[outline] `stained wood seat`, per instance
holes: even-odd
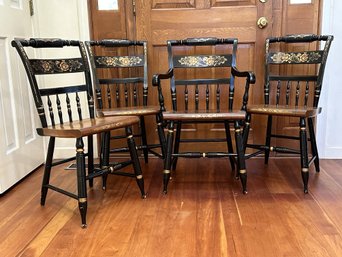
[[[105,117],[112,116],[119,116],[136,115],[141,120],[134,133],[135,138],[140,138],[141,142],[136,146],[143,152],[145,162],[148,163],[148,154],[150,153],[160,158],[163,158],[162,140],[164,139],[164,134],[161,122],[161,114],[159,106],[154,106],[148,105],[148,81],[147,58],[147,41],[136,41],[117,39],[104,39],[99,41],[89,41],[85,42],[89,55],[91,64],[94,83],[96,87],[97,112],[99,116]],[[155,130],[154,127],[157,127],[159,142],[152,142],[148,139],[148,135],[154,135],[150,132]],[[112,146],[110,153],[128,152],[128,147],[116,147]],[[117,133],[109,138],[114,142],[119,140],[123,137]],[[155,124],[151,121],[146,125],[145,119],[152,115],[155,116]],[[159,152],[154,150],[160,148]]]
[[[97,114],[101,117],[112,116],[127,116],[134,115],[138,116],[153,115],[159,114],[160,110],[159,111],[159,106],[141,106],[137,107],[124,107],[112,109],[101,109],[97,110]]]
[[[241,72],[236,67],[237,39],[199,38],[172,40],[167,41],[169,69],[167,73],[154,75],[152,84],[158,88],[160,108],[163,115],[163,123],[168,126],[164,165],[164,193],[166,193],[172,169],[176,169],[177,160],[179,157],[192,158],[206,157],[211,158],[229,158],[233,171],[237,163],[237,177],[241,179],[243,193],[247,194],[247,176],[243,149],[242,128],[244,124],[248,99],[249,84],[256,82],[253,72]],[[224,133],[224,138],[210,138],[206,136],[196,135],[197,125],[206,125],[208,134],[211,128],[218,129],[214,126],[221,126]],[[199,152],[197,147],[200,143],[203,149],[208,143],[217,144],[221,142],[226,143],[227,151],[211,151]],[[243,81],[242,94],[242,99],[234,102],[235,78],[241,77]],[[182,129],[186,126],[193,131],[193,138],[181,137]],[[180,149],[183,143],[198,143],[191,150],[185,151]],[[170,79],[169,93],[163,90],[162,80]],[[235,153],[230,132],[231,123],[233,124],[235,133]],[[171,103],[168,111],[165,103]],[[176,125],[176,136],[174,136],[174,129]],[[168,98],[164,99],[167,94]]]
[[[286,154],[300,154],[301,171],[304,187],[304,193],[308,193],[309,168],[310,164],[314,163],[317,172],[319,172],[319,157],[316,143],[314,127],[314,118],[322,111],[318,105],[321,92],[325,66],[333,36],[325,35],[290,35],[288,36],[267,38],[265,46],[266,51],[265,59],[264,101],[264,105],[249,105],[247,108],[246,128],[244,138],[244,143],[247,148],[257,149],[258,150],[245,158],[265,154],[265,164],[267,164],[271,151]],[[250,127],[251,115],[267,115],[266,139],[264,145],[252,144],[247,144],[248,132]],[[285,118],[289,122],[298,122],[298,136],[291,134],[289,128],[284,128]],[[283,126],[276,131],[272,128],[273,118],[279,116],[277,122],[282,121]],[[299,141],[299,145],[284,145],[290,140],[294,141]],[[278,142],[271,146],[271,138],[281,140],[281,147]],[[308,141],[311,145],[311,152],[312,156],[310,161],[308,151]],[[309,131],[309,138],[307,135],[307,128]]]
[[[173,121],[182,120],[194,121],[209,120],[214,120],[212,121],[221,120],[221,121],[228,120],[239,120],[244,121],[246,117],[246,113],[245,111],[237,110],[228,110],[224,112],[219,112],[215,110],[189,110],[187,111],[182,112],[180,111],[176,111],[164,112],[163,115],[164,120],[175,120]]]
[[[252,105],[247,107],[247,113],[260,114],[270,115],[285,116],[301,117],[305,118],[317,116],[321,112],[321,108],[319,106],[318,108],[312,107],[306,107],[300,108],[292,106],[263,105]]]
[[[135,116],[95,118],[95,112],[91,79],[86,50],[83,43],[75,40],[45,39],[34,38],[27,40],[13,40],[12,45],[17,50],[26,71],[41,124],[37,129],[38,135],[50,137],[48,146],[41,192],[41,205],[45,205],[48,189],[61,193],[77,200],[81,217],[82,227],[86,227],[87,203],[87,192],[86,179],[93,187],[93,178],[100,176],[105,180],[108,174],[114,174],[135,177],[143,198],[145,198],[144,183],[137,152],[131,129],[134,124],[138,124],[139,118]],[[94,166],[93,135],[102,134],[104,138],[108,138],[111,130],[124,128],[126,132],[126,137],[131,159],[124,162],[118,163],[114,166],[109,165],[109,145],[105,145],[98,168]],[[77,187],[77,193],[70,192],[50,183],[50,176],[52,167],[72,161],[76,159]],[[53,160],[56,138],[71,138],[76,139],[76,156],[61,160]],[[134,173],[125,173],[118,170],[129,165],[133,165]],[[37,58],[33,57],[33,48],[40,49],[39,55],[45,57]],[[83,140],[86,136],[88,150],[86,153]],[[87,166],[88,174],[86,174],[86,156],[88,161]]]

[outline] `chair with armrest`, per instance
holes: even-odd
[[[267,164],[271,152],[276,152],[300,155],[301,169],[301,173],[304,186],[304,193],[308,193],[309,165],[314,163],[317,172],[319,172],[319,159],[315,136],[314,125],[314,119],[322,111],[318,104],[321,92],[325,66],[328,54],[333,37],[324,35],[289,35],[289,36],[266,38],[264,97],[264,104],[258,105],[249,105],[247,108],[247,124],[249,124],[251,119],[251,115],[267,115],[266,141],[264,145],[252,144],[244,144],[248,148],[258,149],[251,155],[255,156],[262,153],[265,155],[265,164]],[[298,120],[298,127],[297,134],[292,134],[290,129],[283,129],[282,133],[278,130],[272,130],[273,119],[276,116],[283,121],[293,122]],[[282,145],[290,140],[295,140],[299,141],[299,147],[293,146],[271,146],[271,138],[278,140],[282,140]],[[307,142],[310,142],[312,157],[309,161]],[[249,125],[247,125],[246,129],[245,140],[248,137]],[[309,131],[309,139],[307,136],[307,128]]]
[[[82,42],[74,40],[46,39],[32,38],[34,39],[16,39],[12,41],[12,46],[16,48],[26,71],[41,124],[37,129],[39,136],[48,136],[49,140],[41,191],[41,205],[45,205],[48,189],[54,190],[77,200],[81,217],[82,227],[86,227],[87,201],[87,192],[86,179],[93,187],[93,179],[98,176],[102,176],[106,174],[114,174],[122,167],[132,163],[134,170],[134,174],[143,197],[145,198],[144,183],[135,144],[130,127],[140,121],[136,116],[119,117],[103,117],[95,118],[93,97],[90,73],[85,47]],[[130,162],[115,166],[109,166],[109,146],[105,146],[104,158],[99,168],[94,168],[93,135],[101,133],[107,138],[111,130],[125,128],[127,140],[131,156]],[[77,187],[77,193],[70,192],[50,183],[50,176],[52,167],[68,162],[76,159]],[[76,140],[76,156],[62,160],[53,160],[56,138],[71,138]],[[34,58],[31,48],[40,49],[40,55],[45,58]],[[85,153],[83,138],[87,137],[88,151]],[[88,172],[86,175],[86,156],[88,160]]]
[[[175,170],[178,157],[193,158],[207,157],[211,158],[218,157],[229,158],[233,171],[237,163],[237,177],[241,179],[243,193],[247,194],[247,177],[244,154],[242,132],[242,128],[244,124],[248,99],[248,93],[250,84],[255,82],[255,75],[251,72],[239,72],[236,67],[236,55],[238,39],[201,38],[192,38],[183,40],[171,40],[167,41],[169,69],[167,73],[154,75],[152,84],[158,88],[160,108],[163,115],[163,123],[168,125],[168,129],[166,142],[163,177],[164,185],[163,190],[166,194],[172,166]],[[207,133],[215,126],[222,126],[224,131],[224,138],[203,137],[181,138],[182,127],[187,126],[194,128],[201,124],[208,128]],[[182,143],[201,143],[201,148],[205,147],[210,143],[214,143],[215,149],[221,150],[215,147],[220,142],[224,142],[226,150],[222,151],[197,152],[192,149],[188,151],[180,151]],[[234,101],[234,92],[237,88],[235,84],[235,77],[241,77],[245,79],[241,102]],[[234,151],[230,129],[230,125],[234,123],[236,152]],[[161,81],[166,79],[170,80],[170,92],[164,91]],[[165,102],[171,103],[172,107],[167,111]],[[176,134],[174,137],[174,128],[176,124]]]
[[[104,117],[115,116],[124,116],[131,115],[138,116],[140,120],[139,129],[134,135],[135,138],[141,138],[141,144],[137,145],[138,149],[143,151],[144,158],[146,163],[148,162],[148,152],[160,158],[163,158],[163,152],[162,145],[164,134],[161,122],[161,113],[158,106],[148,105],[148,81],[147,58],[147,41],[135,41],[120,39],[104,39],[99,41],[89,41],[85,42],[89,54],[93,75],[93,82],[95,86],[97,105],[97,111],[99,115]],[[157,144],[148,143],[147,131],[153,131],[154,127],[149,124],[145,125],[145,117],[155,115],[159,140]],[[128,151],[128,147],[112,147],[110,152],[115,153]],[[114,142],[123,137],[120,135],[114,135],[110,137]],[[156,148],[161,148],[160,152],[155,151]]]

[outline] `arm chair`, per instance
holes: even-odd
[[[314,163],[317,172],[319,172],[319,159],[315,136],[314,125],[314,118],[322,111],[318,104],[321,92],[325,66],[333,36],[307,35],[290,35],[282,37],[274,37],[266,39],[265,70],[264,95],[264,104],[258,105],[249,105],[247,108],[247,123],[245,140],[248,136],[249,126],[251,119],[251,115],[267,115],[266,141],[264,145],[250,144],[245,144],[246,146],[258,150],[246,158],[264,153],[266,165],[271,151],[276,152],[300,155],[301,169],[301,173],[304,186],[304,193],[308,193],[309,165]],[[280,135],[279,128],[276,132],[272,131],[272,121],[274,116],[278,116],[279,119],[288,119],[288,121],[298,120],[298,135],[284,134]],[[299,141],[299,150],[294,147],[276,146],[271,146],[271,138],[282,140],[283,144],[287,140],[295,140]],[[312,157],[309,161],[307,142],[310,142]],[[309,131],[309,139],[307,136],[307,128]]]
[[[145,163],[148,163],[148,152],[163,159],[163,148],[159,153],[153,150],[162,146],[164,135],[163,129],[161,125],[161,113],[158,106],[154,106],[148,105],[148,86],[147,53],[147,42],[143,41],[136,41],[112,39],[105,39],[100,41],[88,41],[85,43],[89,54],[93,76],[93,82],[96,87],[97,112],[101,116],[105,117],[116,116],[126,116],[131,115],[138,116],[140,120],[138,132],[134,134],[134,138],[141,137],[141,144],[137,145],[138,149],[143,151]],[[148,143],[145,122],[145,117],[155,115],[159,139],[161,143],[157,144]],[[128,151],[128,147],[112,147],[110,151],[112,153],[124,152]],[[125,136],[118,135],[114,135],[109,139],[114,140],[120,139]]]
[[[251,72],[239,72],[236,66],[237,39],[195,38],[181,40],[171,40],[167,41],[169,69],[166,74],[156,74],[153,78],[153,85],[158,87],[160,108],[163,115],[163,122],[168,124],[168,128],[165,152],[164,169],[164,186],[163,191],[167,194],[167,188],[170,177],[172,163],[175,170],[178,157],[193,158],[208,157],[206,158],[220,157],[229,158],[233,171],[237,162],[237,176],[241,179],[243,194],[247,194],[247,175],[245,165],[242,132],[242,126],[245,120],[249,88],[250,84],[255,82],[255,75]],[[189,124],[221,124],[224,128],[226,138],[198,138],[181,138],[182,125],[189,126]],[[211,142],[216,145],[220,142],[225,142],[228,151],[222,152],[199,152],[194,151],[180,152],[180,144],[185,143],[201,143],[202,148]],[[241,102],[234,103],[235,77],[241,77],[245,79],[245,87],[243,91]],[[230,130],[231,123],[234,124],[235,134],[236,154],[234,152]],[[165,93],[161,82],[164,78],[170,80],[169,92]],[[165,102],[171,103],[171,109],[167,111]],[[188,54],[189,55],[179,54],[181,49]],[[174,125],[177,125],[174,143]],[[166,95],[170,99],[165,99]]]
[[[138,123],[139,119],[135,116],[119,117],[105,117],[95,118],[94,111],[94,105],[89,67],[83,43],[79,41],[55,39],[42,39],[18,40],[12,40],[12,46],[16,48],[26,71],[41,124],[37,131],[38,135],[49,137],[49,141],[41,191],[41,205],[45,205],[48,189],[54,190],[77,200],[81,217],[82,227],[86,227],[87,202],[87,194],[86,179],[93,187],[93,178],[107,174],[114,174],[123,166],[127,166],[128,164],[109,166],[109,150],[105,152],[100,168],[95,168],[93,149],[93,135],[101,133],[108,135],[111,130],[125,128],[127,140],[131,156],[129,164],[133,165],[136,179],[143,197],[145,197],[144,184],[138,157],[130,126]],[[77,193],[69,192],[55,185],[50,184],[50,175],[52,167],[71,161],[76,159],[77,181]],[[63,160],[53,160],[54,151],[56,138],[73,138],[76,142],[76,156]],[[39,49],[42,56],[49,56],[49,58],[33,58],[31,48]],[[83,138],[87,137],[88,151],[85,153]],[[86,175],[86,167],[85,160],[86,156],[88,160],[88,172]],[[81,81],[77,85],[75,81]]]

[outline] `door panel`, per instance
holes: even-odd
[[[156,0],[138,1],[136,17],[137,25],[137,38],[148,40],[149,44],[149,57],[150,77],[155,73],[162,73],[166,72],[168,68],[166,46],[166,41],[170,39],[181,39],[195,37],[209,37],[228,38],[226,37],[238,38],[239,42],[237,61],[237,65],[240,70],[255,70],[255,65],[262,66],[261,59],[255,61],[256,57],[255,49],[256,44],[262,45],[266,36],[271,34],[270,26],[264,29],[269,32],[259,35],[261,30],[257,27],[256,22],[258,18],[258,13],[262,10],[264,5],[258,1],[250,0],[233,1],[227,0],[214,0],[188,1],[182,0],[176,1]],[[223,126],[202,125],[190,127],[185,126],[182,132],[182,137],[187,138],[192,138],[197,135],[213,138],[224,137],[224,130]],[[241,99],[243,93],[245,80],[237,78],[235,96]],[[225,142],[219,145],[210,146],[201,146],[207,150],[218,150],[227,148]],[[256,90],[256,87],[252,86],[250,92],[250,103],[253,103],[254,99],[262,90]],[[168,88],[170,83],[166,82],[162,85],[166,89],[164,94],[170,94]],[[157,100],[157,95],[155,91],[151,100]],[[167,99],[166,107],[170,109],[171,103]],[[267,8],[271,10],[272,1],[270,1]],[[272,11],[268,15],[270,22],[272,19]],[[237,98],[235,104],[240,103]],[[199,96],[205,97],[205,93]],[[164,98],[169,99],[169,95]]]
[[[12,39],[16,37],[26,38],[32,36],[32,30],[30,13],[28,3],[23,1],[0,1],[0,23],[7,26],[0,26],[0,125],[0,161],[1,165],[0,170],[0,194],[4,192],[9,188],[44,162],[43,143],[43,139],[36,134],[35,127],[36,111],[32,100],[28,82],[25,72],[18,55],[10,45]]]

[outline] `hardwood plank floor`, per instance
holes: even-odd
[[[76,201],[55,192],[49,191],[45,207],[39,205],[42,168],[35,172],[3,196],[0,197],[0,256],[94,256],[157,257],[239,256],[243,257],[306,256],[342,256],[342,160],[321,160],[321,173],[315,173],[314,168],[310,169],[309,194],[303,195],[299,158],[272,158],[267,166],[263,164],[263,159],[256,158],[247,161],[249,195],[242,195],[240,182],[233,179],[227,159],[181,159],[169,185],[169,194],[162,195],[162,160],[150,159],[149,164],[142,164],[148,198],[142,201],[135,180],[127,177],[109,176],[107,190],[101,190],[101,179],[96,179],[93,187],[88,190],[88,202],[87,229],[81,229],[79,214]],[[60,185],[69,190],[75,190],[75,171],[62,168],[53,171],[51,178],[55,185]]]

